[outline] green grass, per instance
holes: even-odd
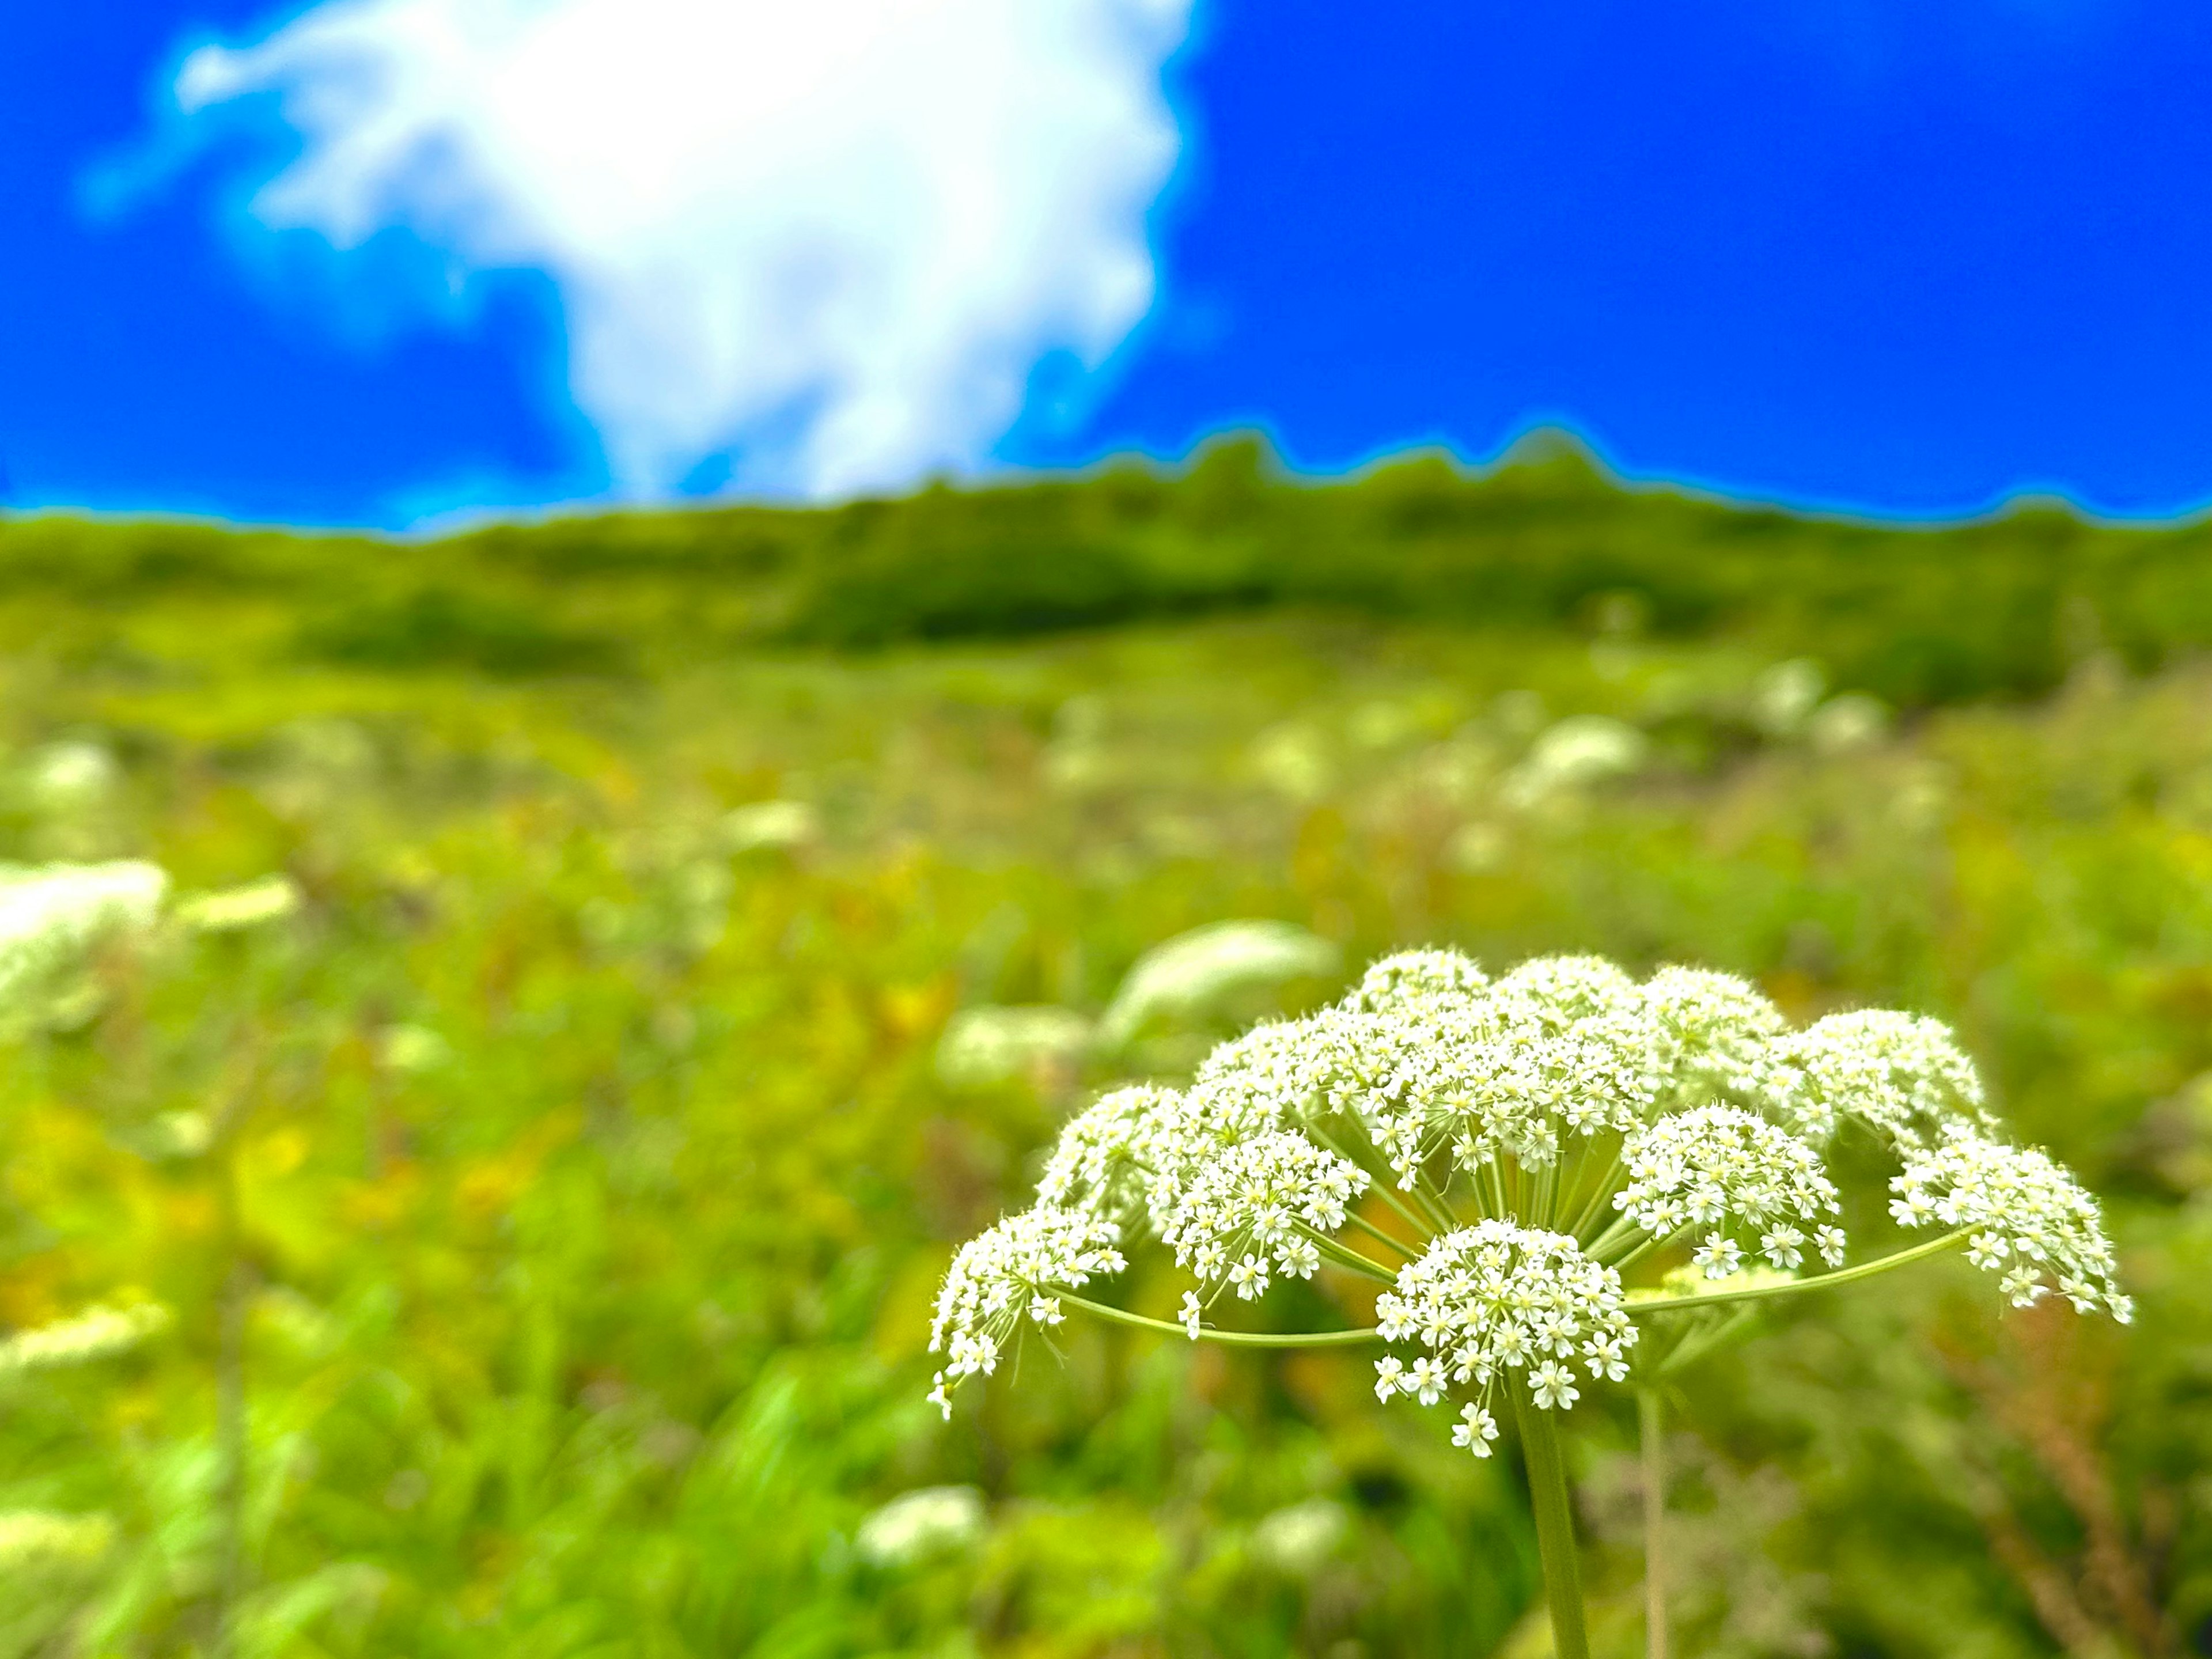
[[[304,1654],[1464,1655],[1514,1644],[1537,1583],[1514,1470],[1452,1452],[1440,1414],[1376,1406],[1357,1359],[1231,1356],[1075,1325],[942,1425],[925,1404],[927,1303],[952,1244],[1020,1197],[1060,1116],[1121,1066],[1172,1071],[1220,1024],[1161,1030],[1126,1060],[956,1090],[933,1064],[939,1033],[964,1006],[1048,1002],[1095,1014],[1146,947],[1225,916],[1295,921],[1362,959],[1404,943],[1451,942],[1495,964],[1555,949],[1705,963],[1754,975],[1798,1018],[1863,1000],[1954,1019],[2019,1131],[2073,1163],[2107,1197],[2144,1317],[2128,1333],[2043,1314],[1999,1321],[1988,1285],[1949,1264],[1790,1316],[1692,1379],[1682,1479],[1685,1652],[2034,1656],[2160,1620],[2184,1642],[2212,1620],[2212,672],[2201,532],[2120,532],[2033,514],[1947,532],[1870,531],[1614,491],[1563,459],[1473,481],[1414,465],[1338,492],[1290,485],[1226,451],[1193,472],[799,514],[735,511],[501,531],[423,545],[29,520],[0,527],[0,858],[153,856],[196,890],[288,871],[307,897],[288,922],[104,958],[92,988],[9,1053],[0,1320],[25,1324],[134,1286],[175,1308],[176,1328],[142,1355],[0,1397],[0,1504],[112,1516],[112,1551],[0,1589],[0,1648],[22,1652]],[[1575,1449],[1592,1540],[1597,1644],[1633,1652],[1638,1587],[1626,1401]],[[989,1526],[969,1548],[903,1567],[866,1559],[858,1525],[898,1492],[951,1482],[984,1492]],[[1575,713],[1621,719],[1650,738],[1639,770],[1589,787],[1533,792],[1525,758],[1548,725]],[[1905,710],[1884,732],[1778,704],[1802,656]],[[238,1502],[225,1497],[217,1381],[225,1307],[240,1314],[248,1452]],[[61,800],[33,787],[42,744],[94,741],[118,762],[112,786]],[[733,847],[729,811],[772,798],[807,803],[819,834],[787,849]]]

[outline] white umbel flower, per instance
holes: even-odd
[[[1730,975],[1669,966],[1656,972],[1644,988],[1644,1003],[1665,1045],[1664,1061],[1670,1079],[1682,1094],[1717,1092],[1731,1100],[1753,1100],[1771,1086],[1775,1042],[1787,1034],[1787,1024],[1778,1008],[1747,982]]]
[[[1482,1405],[1507,1374],[1531,1366],[1531,1376],[1553,1379],[1559,1363],[1579,1358],[1601,1376],[1638,1337],[1626,1313],[1619,1273],[1584,1255],[1572,1237],[1487,1219],[1438,1238],[1423,1257],[1398,1272],[1396,1289],[1376,1297],[1378,1329],[1386,1341],[1417,1343],[1430,1352],[1407,1370],[1393,1356],[1378,1362],[1378,1391],[1385,1381],[1430,1404],[1442,1391],[1437,1380],[1447,1368],[1451,1382],[1469,1389]],[[1575,1390],[1547,1380],[1539,1403],[1548,1408],[1573,1404]]]
[[[1320,1263],[1314,1236],[1332,1234],[1344,1226],[1348,1205],[1370,1184],[1358,1167],[1296,1134],[1278,1130],[1232,1146],[1203,1166],[1182,1194],[1161,1235],[1174,1250],[1178,1265],[1193,1269],[1201,1280],[1220,1279],[1223,1263],[1249,1256],[1259,1263],[1256,1294],[1265,1289],[1267,1265],[1293,1278],[1310,1278]],[[1249,1273],[1236,1282],[1240,1295],[1245,1295]]]
[[[1557,1361],[1540,1362],[1532,1371],[1529,1381],[1532,1399],[1536,1406],[1546,1410],[1570,1407],[1580,1398],[1579,1392],[1573,1385],[1573,1373]]]
[[[1741,1246],[1717,1231],[1706,1235],[1693,1254],[1693,1264],[1710,1279],[1727,1279],[1741,1267],[1743,1251]]]
[[[1893,1215],[1902,1225],[1972,1229],[1968,1254],[1977,1267],[2002,1274],[2003,1291],[2015,1306],[2030,1306],[2055,1288],[2084,1314],[2101,1308],[2124,1324],[2132,1319],[2133,1302],[2118,1286],[2116,1264],[2094,1200],[2068,1172],[2039,1151],[2011,1146],[1966,1132],[1937,1150],[1912,1160],[1893,1181]]]
[[[1121,1272],[1126,1264],[1118,1247],[1121,1230],[1110,1220],[1086,1213],[1041,1206],[1001,1221],[958,1251],[939,1294],[929,1350],[947,1356],[930,1398],[950,1417],[949,1388],[963,1377],[993,1373],[1006,1344],[1025,1316],[1042,1326],[1057,1322],[1061,1310],[1053,1291],[1078,1289],[1095,1276]]]
[[[1633,1128],[1650,1105],[1650,1093],[1638,1055],[1623,1054],[1618,1043],[1592,1039],[1578,1024],[1555,1036],[1528,1028],[1509,1029],[1494,1038],[1460,1047],[1408,1079],[1405,1092],[1407,1109],[1419,1117],[1422,1146],[1447,1144],[1462,1168],[1472,1169],[1502,1154],[1531,1168],[1556,1163],[1569,1139]]]
[[[1812,1223],[1838,1210],[1838,1194],[1811,1148],[1778,1127],[1737,1107],[1711,1105],[1667,1116],[1628,1135],[1621,1158],[1629,1182],[1613,1196],[1613,1204],[1656,1240],[1668,1241],[1685,1231],[1729,1228],[1760,1239],[1759,1247],[1778,1268],[1794,1267],[1802,1255],[1802,1234],[1792,1222]],[[1713,1277],[1735,1271],[1734,1261]]]
[[[1940,1022],[1883,1011],[1831,1016],[1799,1033],[1746,981],[1700,969],[1666,967],[1643,982],[1595,957],[1539,958],[1495,979],[1455,952],[1425,950],[1379,961],[1339,1005],[1303,1019],[1262,1024],[1214,1050],[1184,1090],[1139,1086],[1110,1092],[1071,1121],[1045,1163],[1037,1208],[1005,1221],[959,1253],[940,1297],[933,1343],[947,1358],[934,1399],[963,1377],[989,1374],[1025,1322],[1048,1328],[1079,1310],[1068,1299],[1092,1279],[1121,1269],[1122,1239],[1148,1234],[1195,1282],[1172,1322],[1076,1301],[1103,1315],[1208,1341],[1382,1343],[1377,1396],[1460,1407],[1456,1443],[1481,1455],[1496,1433],[1495,1394],[1542,1412],[1571,1409],[1587,1381],[1626,1381],[1646,1315],[1809,1289],[1808,1265],[1843,1268],[1848,1245],[1820,1150],[1837,1137],[1858,1133],[1900,1159],[1892,1211],[1904,1227],[1948,1229],[2020,1304],[2056,1291],[2081,1310],[2129,1313],[2094,1200],[2051,1159],[2000,1140],[1972,1065]],[[1328,1282],[1339,1271],[1381,1282],[1376,1328],[1283,1335],[1210,1326],[1207,1310],[1257,1305],[1286,1279]],[[1661,1280],[1630,1307],[1624,1268]]]
[[[1488,988],[1490,980],[1479,965],[1455,951],[1424,950],[1400,953],[1377,960],[1365,970],[1358,987],[1344,1000],[1348,1011],[1364,1013],[1395,1013],[1422,1002],[1433,1002],[1448,1010],[1466,1005]]]
[[[1900,1149],[1925,1147],[1947,1138],[1956,1126],[1995,1127],[1982,1109],[1984,1093],[1978,1074],[1948,1027],[1936,1020],[1890,1011],[1866,1011],[1829,1016],[1776,1044],[1771,1084],[1784,1121],[1797,1132],[1825,1142],[1844,1121],[1856,1120],[1884,1133]]]
[[[1048,1159],[1036,1191],[1041,1201],[1056,1207],[1088,1210],[1123,1223],[1144,1214],[1148,1193],[1161,1162],[1162,1113],[1177,1103],[1172,1091],[1140,1085],[1108,1092],[1067,1124]]]
[[[1633,979],[1613,963],[1593,955],[1532,958],[1515,968],[1495,985],[1493,1000],[1504,1020],[1517,1024],[1529,1024],[1556,1034],[1586,1018],[1644,1012],[1644,993]]]
[[[1460,1421],[1452,1431],[1454,1446],[1471,1450],[1477,1458],[1486,1458],[1492,1455],[1492,1444],[1498,1437],[1498,1428],[1493,1415],[1486,1407],[1470,1403],[1462,1407]]]

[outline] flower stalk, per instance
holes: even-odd
[[[1115,1323],[1218,1345],[1278,1349],[1370,1345],[1383,1340],[1380,1332],[1371,1327],[1309,1333],[1260,1333],[1202,1328],[1194,1334],[1183,1324],[1133,1313],[1063,1291],[1059,1299],[1072,1306]]]
[[[1571,1498],[1555,1412],[1536,1408],[1522,1389],[1511,1390],[1520,1429],[1553,1643],[1554,1659],[1589,1659],[1578,1548],[1573,1523]]]
[[[1638,1389],[1640,1464],[1645,1565],[1646,1659],[1668,1659],[1665,1535],[1665,1479],[1662,1401],[1657,1388],[1647,1387]]]
[[[1675,1312],[1785,1297],[1857,1282],[1954,1248],[1969,1241],[1970,1230],[1958,1230],[1856,1267],[1808,1277],[1760,1281],[1741,1285],[1725,1285],[1709,1291],[1679,1295],[1665,1294],[1641,1299],[1631,1297],[1631,1316]]]

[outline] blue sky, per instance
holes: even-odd
[[[2212,498],[2212,10],[2179,0],[1690,0],[1678,5],[1216,0],[1191,15],[1175,0],[821,0],[814,33],[755,0],[364,0],[276,11],[237,0],[105,0],[100,8],[19,7],[0,65],[0,483],[9,501],[398,526],[463,509],[706,493],[830,495],[1006,465],[1068,465],[1130,448],[1171,457],[1224,427],[1262,426],[1300,468],[1333,471],[1409,443],[1486,456],[1536,422],[1573,424],[1624,469],[1785,500],[1908,515],[1975,511],[2017,489],[2057,490],[2110,514],[2164,514]]]

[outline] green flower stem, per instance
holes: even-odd
[[[1379,1331],[1370,1328],[1304,1334],[1252,1333],[1201,1328],[1196,1340],[1232,1346],[1274,1348],[1358,1346],[1382,1340]],[[1190,1334],[1182,1323],[1130,1313],[1064,1291],[1047,1291],[1063,1302],[1115,1322],[1187,1338]]]
[[[1416,1171],[1416,1186],[1411,1189],[1414,1200],[1429,1212],[1433,1226],[1438,1235],[1447,1234],[1457,1229],[1460,1224],[1459,1219],[1443,1194],[1438,1192],[1425,1173]]]
[[[1668,1644],[1664,1547],[1664,1456],[1662,1398],[1656,1387],[1638,1389],[1645,1568],[1646,1659],[1668,1659]]]
[[[1582,1246],[1585,1253],[1593,1256],[1601,1256],[1602,1252],[1641,1231],[1633,1218],[1625,1214],[1614,1218],[1596,1237]]]
[[[1483,1167],[1483,1172],[1487,1174],[1489,1187],[1489,1213],[1495,1218],[1505,1218],[1512,1212],[1505,1191],[1504,1175],[1493,1152]],[[1480,1180],[1477,1183],[1480,1193]]]
[[[1577,1214],[1573,1224],[1565,1230],[1571,1236],[1580,1238],[1597,1220],[1603,1212],[1603,1207],[1612,1193],[1613,1178],[1621,1168],[1622,1158],[1617,1150],[1601,1174],[1588,1200]]]
[[[1347,1212],[1346,1222],[1387,1247],[1408,1261],[1419,1260],[1420,1253],[1355,1212]]]
[[[1526,1388],[1516,1381],[1510,1389],[1519,1424],[1553,1633],[1554,1659],[1589,1659],[1578,1553],[1556,1413],[1539,1408],[1528,1398]]]
[[[1900,1252],[1847,1269],[1778,1283],[1679,1297],[1663,1297],[1628,1302],[1626,1311],[1635,1317],[1784,1296],[1844,1285],[1870,1277],[1940,1252],[1964,1242],[1973,1230],[1961,1229]]]
[[[1646,1237],[1620,1255],[1612,1260],[1609,1264],[1618,1273],[1624,1272],[1637,1261],[1656,1247],[1660,1242]],[[1597,1252],[1594,1250],[1589,1253],[1597,1256]]]
[[[1425,1239],[1431,1239],[1438,1235],[1432,1220],[1402,1201],[1391,1188],[1386,1177],[1377,1180],[1371,1190]]]
[[[1349,1272],[1394,1286],[1397,1281],[1396,1273],[1314,1228],[1297,1223],[1297,1231],[1315,1244],[1323,1260]]]
[[[1656,1377],[1670,1379],[1711,1352],[1728,1344],[1759,1316],[1757,1304],[1740,1304],[1733,1314],[1717,1320],[1703,1329],[1684,1339],[1656,1368]]]

